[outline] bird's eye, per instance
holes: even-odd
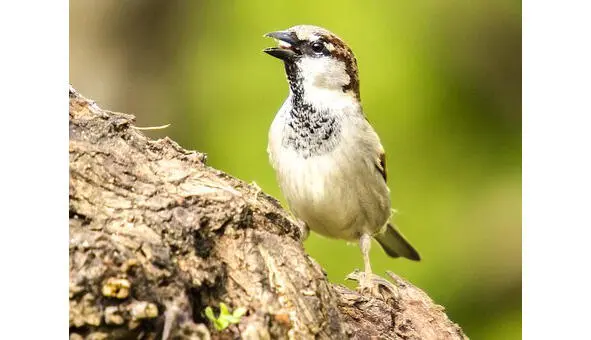
[[[311,46],[312,50],[316,53],[320,53],[323,52],[324,48],[324,44],[322,42],[316,41]]]

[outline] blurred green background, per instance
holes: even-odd
[[[305,23],[326,27],[345,39],[356,54],[360,66],[361,96],[365,112],[381,137],[386,152],[393,207],[399,211],[394,220],[425,259],[420,263],[389,259],[375,242],[372,251],[373,270],[382,275],[387,268],[409,279],[446,308],[452,320],[460,324],[472,339],[521,339],[521,1],[426,0],[422,1],[151,1],[70,1],[70,81],[74,87],[106,109],[136,114],[138,126],[172,125],[165,130],[145,132],[153,138],[169,136],[186,148],[207,152],[210,164],[248,182],[256,182],[265,192],[282,199],[266,154],[267,130],[288,92],[281,62],[260,51],[274,42],[262,37],[263,33]],[[345,274],[363,265],[358,247],[312,234],[305,244],[308,251],[327,271],[330,281],[344,283]]]

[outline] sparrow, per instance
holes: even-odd
[[[303,223],[302,240],[306,238],[310,230],[327,237],[358,242],[363,256],[364,271],[357,274],[359,283],[358,290],[376,292],[378,283],[385,281],[372,273],[369,255],[372,237],[376,239],[388,255],[395,258],[402,257],[417,261],[421,260],[419,254],[389,221],[392,213],[389,188],[387,184],[386,159],[384,149],[377,134],[368,121],[361,106],[357,61],[352,51],[342,39],[324,28],[310,25],[298,25],[285,30],[272,32],[264,35],[276,39],[278,46],[264,49],[266,53],[283,61],[289,87],[289,94],[273,120],[268,135],[268,151],[270,162],[275,171],[279,186],[293,215]]]

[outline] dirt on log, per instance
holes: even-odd
[[[459,327],[448,319],[441,306],[435,305],[425,293],[397,276],[391,276],[399,287],[399,298],[383,300],[361,295],[342,286],[330,284],[320,266],[303,251],[298,225],[278,202],[255,187],[206,165],[206,156],[198,152],[185,150],[170,139],[151,140],[134,127],[134,116],[103,110],[70,87],[69,96],[70,175],[69,188],[69,304],[70,339],[426,339],[467,339]],[[231,312],[243,307],[247,312],[219,331],[203,312],[209,305],[218,316],[220,303],[227,305]]]

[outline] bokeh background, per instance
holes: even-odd
[[[145,132],[153,138],[169,136],[186,148],[208,153],[209,164],[248,182],[256,182],[264,191],[282,200],[266,155],[267,129],[288,91],[281,63],[260,51],[274,42],[261,36],[265,33],[302,23],[324,26],[344,38],[354,50],[360,66],[361,96],[365,112],[382,139],[385,148],[396,223],[419,250],[424,260],[420,263],[389,259],[375,242],[371,254],[375,272],[382,274],[388,269],[402,275],[430,294],[473,339],[521,339],[521,2],[512,0],[334,1],[247,1],[71,0],[70,5],[70,83],[105,109],[136,114],[138,126],[172,125],[167,129]],[[363,265],[358,247],[313,235],[304,244],[311,255],[325,268],[332,282],[344,283],[345,274]]]

